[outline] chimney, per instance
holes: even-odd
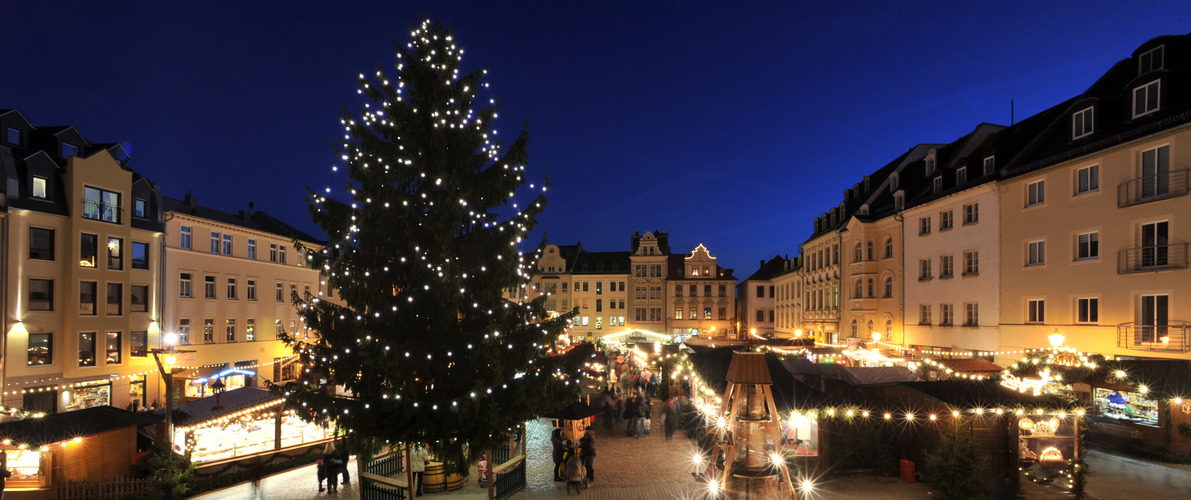
[[[188,192],[185,196],[185,202],[192,210],[196,208],[196,197],[192,193]]]
[[[240,218],[244,221],[247,222],[249,219],[250,212],[247,210],[240,210],[239,213]]]

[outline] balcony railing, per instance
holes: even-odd
[[[1117,325],[1117,346],[1130,349],[1181,351],[1184,352],[1191,351],[1191,340],[1188,335],[1189,325],[1181,321],[1177,324],[1159,325],[1140,325],[1132,323]]]
[[[1159,174],[1144,176],[1126,181],[1118,186],[1118,207],[1122,208],[1133,205],[1169,198],[1183,196],[1188,193],[1188,170],[1184,169]]]
[[[114,204],[110,204],[92,200],[83,200],[82,211],[83,218],[102,221],[119,224],[121,222],[122,208]]]
[[[1184,269],[1188,267],[1188,243],[1171,243],[1173,244],[1149,246],[1121,250],[1118,255],[1118,273],[1122,274],[1177,269]]]

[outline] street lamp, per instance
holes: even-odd
[[[172,420],[173,404],[173,375],[181,372],[184,368],[178,366],[178,353],[192,353],[196,351],[184,351],[176,349],[178,338],[176,333],[171,332],[163,335],[161,340],[165,347],[151,349],[160,374],[166,385],[166,402],[165,406],[166,428],[164,439],[165,449],[172,452],[172,442],[173,424]],[[163,364],[162,354],[165,355]]]
[[[1048,336],[1049,341],[1053,348],[1057,348],[1061,347],[1065,340],[1065,336],[1058,332],[1057,327],[1054,332]]]

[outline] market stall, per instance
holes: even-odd
[[[190,451],[195,462],[202,464],[321,442],[335,437],[334,430],[303,421],[292,412],[282,409],[283,398],[262,389],[244,387],[182,404],[176,409],[185,414],[185,418],[176,422],[173,443],[176,452]]]

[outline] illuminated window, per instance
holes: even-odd
[[[80,239],[80,266],[92,268],[97,267],[98,245],[98,235],[92,234],[82,233]]]
[[[39,198],[43,199],[47,198],[47,189],[48,181],[46,178],[34,176],[33,179],[33,183],[32,196],[35,198]]]

